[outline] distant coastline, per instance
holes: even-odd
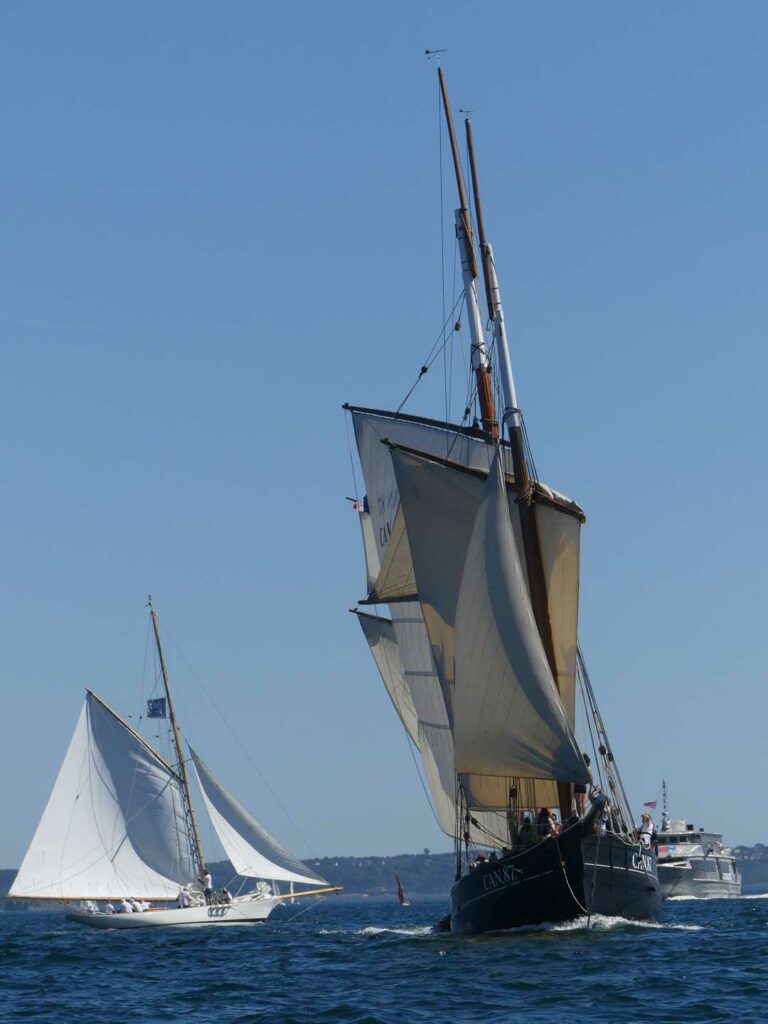
[[[399,876],[408,895],[446,895],[454,879],[455,861],[452,853],[434,853],[425,851],[418,854],[406,854],[384,857],[376,856],[360,857],[338,856],[305,859],[305,863],[332,884],[342,886],[346,895],[378,896],[395,893],[395,873]],[[737,846],[733,852],[745,885],[768,885],[768,846],[760,843],[753,846]],[[4,898],[15,877],[16,869],[0,869],[0,891],[3,895],[1,906],[3,910],[38,909],[42,906],[31,901],[9,900]],[[225,885],[236,890],[238,881],[228,860],[209,865],[216,888]],[[241,880],[247,885],[249,880]]]

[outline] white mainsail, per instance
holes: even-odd
[[[289,852],[261,826],[215,778],[200,757],[189,747],[208,814],[219,838],[236,872],[242,876],[281,881],[327,885],[327,882]]]
[[[79,720],[47,805],[9,894],[18,898],[101,899],[129,896],[158,900],[176,898],[180,885],[193,879],[196,872],[180,783],[173,769],[99,698],[88,691]]]

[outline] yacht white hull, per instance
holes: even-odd
[[[124,929],[163,926],[177,926],[244,925],[264,923],[280,901],[274,897],[260,897],[256,898],[242,897],[229,904],[165,909],[152,909],[139,913],[113,913],[78,911],[73,910],[67,913],[67,919],[87,926],[104,929]]]

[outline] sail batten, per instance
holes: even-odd
[[[210,770],[195,751],[190,746],[190,751],[197,778],[211,822],[236,872],[242,876],[315,885],[319,883],[328,884],[324,879],[295,857],[265,830],[214,777]]]

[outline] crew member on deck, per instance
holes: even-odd
[[[212,884],[212,877],[210,872],[206,872],[202,880],[203,882],[205,901],[209,906],[212,902],[213,891]]]
[[[574,783],[574,793],[577,813],[580,818],[584,818],[586,811],[586,800],[587,788],[585,784],[581,783]]]
[[[639,829],[639,838],[642,845],[649,848],[654,845],[656,837],[656,827],[648,813],[641,814],[641,825]]]
[[[536,829],[537,833],[540,838],[546,837],[552,833],[552,819],[549,810],[546,808],[541,808],[537,817],[536,824]]]

